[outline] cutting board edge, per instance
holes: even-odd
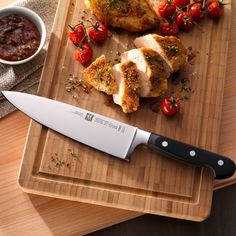
[[[208,179],[208,185],[204,185],[200,184],[200,188],[206,193],[207,192],[208,200],[207,202],[204,195],[199,193],[202,191],[200,189],[196,201],[191,204],[187,202],[183,202],[173,201],[166,199],[163,200],[161,199],[156,200],[156,204],[167,205],[171,202],[174,206],[180,210],[173,212],[167,212],[169,207],[166,207],[166,211],[163,210],[163,208],[159,210],[153,210],[143,212],[139,210],[135,210],[133,205],[133,208],[128,207],[124,204],[120,203],[118,204],[110,203],[107,201],[102,200],[98,201],[96,199],[92,200],[85,197],[71,196],[63,194],[63,192],[46,192],[45,189],[40,189],[40,182],[42,182],[42,179],[37,179],[37,177],[30,175],[28,179],[21,178],[21,169],[17,179],[17,183],[20,189],[24,192],[31,194],[41,195],[49,197],[78,202],[96,205],[114,208],[126,210],[143,214],[151,214],[187,220],[198,222],[201,222],[207,219],[210,214],[211,210],[212,199],[213,191],[212,179],[212,175],[210,171],[204,168],[203,173],[203,178]],[[32,188],[28,186],[30,182],[38,182],[38,189]],[[67,183],[61,183],[63,189],[67,187],[68,189]],[[44,180],[44,184],[50,184],[51,180]],[[188,212],[193,212],[198,215],[190,214]],[[201,207],[201,214],[198,214],[200,210]],[[89,187],[85,187],[85,189],[89,189]],[[183,215],[182,210],[185,211]],[[99,192],[103,192],[101,189]],[[185,208],[189,208],[186,210]]]
[[[174,214],[167,213],[163,213],[163,211],[157,212],[156,213],[150,212],[143,212],[132,210],[125,208],[107,205],[105,205],[101,203],[92,203],[88,201],[80,201],[76,200],[76,198],[73,199],[65,197],[65,195],[61,194],[56,194],[54,193],[50,194],[46,193],[43,191],[38,191],[34,189],[27,188],[21,185],[19,181],[19,179],[17,182],[20,189],[24,192],[28,194],[33,194],[52,198],[61,199],[68,201],[77,201],[75,202],[90,204],[95,205],[112,208],[120,209],[140,214],[139,216],[146,214],[150,214],[157,215],[165,217],[171,217],[179,219],[197,222],[202,222],[206,220],[209,216],[211,212],[211,208],[210,208],[200,216],[195,217],[193,216],[185,216],[182,214],[178,214],[172,213]],[[130,219],[132,219],[135,217],[131,216]]]

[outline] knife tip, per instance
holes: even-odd
[[[16,92],[12,91],[7,91],[5,90],[0,92],[4,95],[3,96],[7,97],[9,95]]]

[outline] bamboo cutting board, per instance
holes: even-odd
[[[25,191],[38,194],[107,206],[198,221],[205,219],[210,211],[213,187],[213,178],[210,172],[205,169],[195,168],[158,155],[144,147],[139,147],[133,155],[130,163],[114,158],[84,146],[32,122],[25,149],[19,179],[19,184]],[[73,54],[74,48],[67,39],[67,24],[76,24],[84,13],[84,8],[81,1],[60,1],[55,21],[39,90],[40,95],[75,105],[119,120],[124,122],[204,148],[215,151],[218,144],[218,139],[226,65],[227,49],[227,37],[230,25],[230,6],[227,6],[224,18],[217,26],[209,20],[203,23],[208,30],[203,32],[196,28],[191,34],[180,35],[186,45],[199,50],[197,59],[194,65],[188,65],[183,73],[187,75],[197,73],[198,77],[193,80],[192,85],[196,89],[189,102],[185,103],[183,113],[174,119],[168,119],[159,113],[154,113],[147,104],[143,104],[137,113],[128,116],[122,113],[119,107],[107,104],[107,97],[93,90],[88,94],[81,91],[74,96],[64,90],[71,74],[81,79],[82,67],[74,61]],[[108,40],[105,45],[95,48],[94,58],[104,53],[111,59],[115,59],[117,51],[125,51],[133,47],[132,40],[135,36],[123,32],[119,34],[113,32],[112,38]]]

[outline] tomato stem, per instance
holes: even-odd
[[[74,31],[74,27],[70,25],[68,25],[69,28],[73,31]]]
[[[205,9],[206,1],[207,0],[204,0],[203,3],[203,9]]]
[[[84,44],[84,40],[85,40],[87,36],[86,32],[80,43],[75,43],[73,44],[77,47],[82,48],[83,42]]]

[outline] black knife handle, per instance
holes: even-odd
[[[187,144],[165,137],[161,136],[151,133],[150,137],[148,141],[148,145],[154,150],[162,153],[181,161],[187,162],[191,164],[203,167],[207,167],[212,170],[216,179],[222,179],[227,178],[233,175],[235,171],[235,163],[230,159],[226,157],[219,155],[215,153],[204,150],[191,145]]]

